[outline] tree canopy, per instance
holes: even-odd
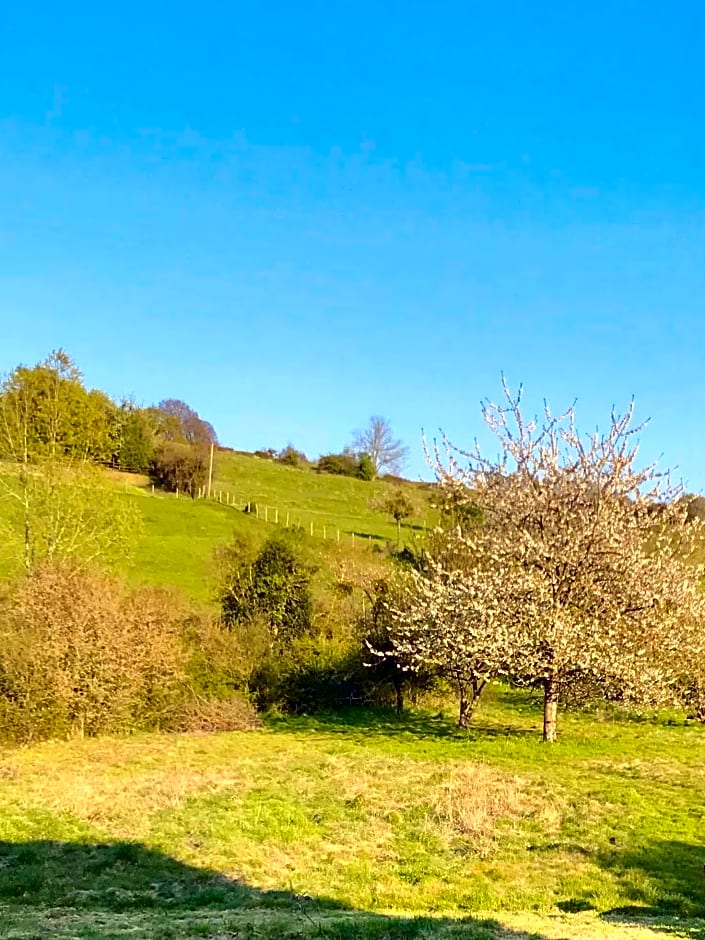
[[[654,466],[638,468],[633,406],[623,415],[612,414],[607,432],[583,437],[576,428],[573,408],[556,417],[546,408],[542,421],[523,418],[520,393],[514,396],[505,385],[505,405],[485,404],[483,417],[500,444],[501,458],[489,460],[477,448],[466,452],[445,439],[428,454],[442,489],[456,505],[473,511],[458,514],[469,524],[451,526],[438,533],[421,570],[411,573],[405,601],[396,612],[394,638],[399,652],[481,682],[500,674],[543,687],[545,740],[555,740],[558,698],[581,690],[622,700],[665,701],[674,696],[688,659],[703,660],[701,571],[692,561],[694,547],[702,540],[700,523],[687,521],[687,505]]]

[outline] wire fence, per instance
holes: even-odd
[[[250,515],[265,523],[300,529],[312,537],[343,544],[351,544],[352,547],[396,540],[390,536],[341,529],[336,523],[313,518],[316,510],[293,510],[267,504],[224,489],[214,488],[209,496],[204,486],[198,489],[194,497],[175,490],[175,498],[185,498],[199,500],[208,500]],[[154,484],[150,490],[155,493]]]

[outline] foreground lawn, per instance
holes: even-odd
[[[684,723],[605,722],[597,714],[564,720],[562,741],[550,749],[539,742],[539,709],[526,697],[495,692],[468,735],[455,731],[450,716],[413,715],[399,721],[381,712],[278,722],[258,731],[208,736],[148,736],[48,744],[0,752],[0,936],[13,937],[412,938],[520,938],[705,936],[705,800],[704,729]]]

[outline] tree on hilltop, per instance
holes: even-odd
[[[164,440],[195,445],[204,445],[217,444],[217,435],[212,425],[200,417],[197,412],[184,402],[177,399],[165,399],[160,402],[156,409],[160,419],[160,434]]]
[[[354,432],[352,445],[352,449],[359,453],[369,455],[376,475],[385,470],[390,473],[399,474],[408,455],[408,449],[400,440],[395,438],[389,421],[382,416],[376,415],[371,417],[366,428]]]

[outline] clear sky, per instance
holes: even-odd
[[[79,362],[88,383],[147,404],[165,397],[182,397],[215,425],[223,443],[243,449],[292,443],[313,455],[342,446],[371,413],[382,413],[412,447],[411,476],[424,471],[419,432],[443,427],[463,444],[480,433],[479,400],[499,393],[501,372],[526,386],[530,405],[546,397],[556,409],[577,398],[580,426],[605,425],[610,408],[636,398],[638,417],[651,419],[642,452],[677,467],[691,489],[705,489],[705,3],[689,2],[422,2],[138,3],[40,3],[6,5],[0,17],[0,371],[37,360],[61,345]]]

